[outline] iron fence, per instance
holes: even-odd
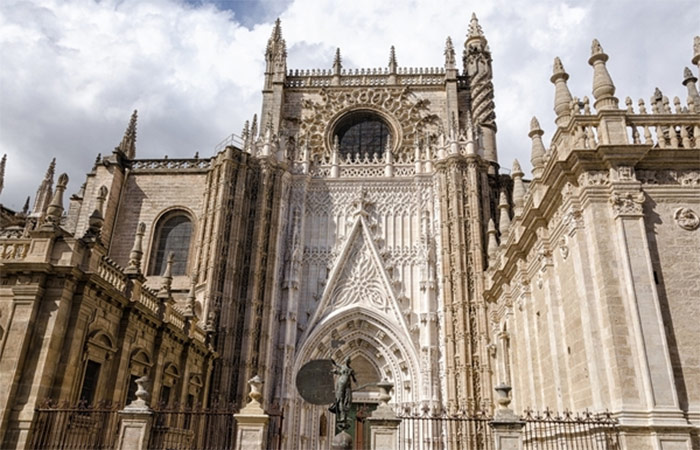
[[[76,405],[58,404],[46,400],[35,412],[30,445],[34,449],[50,450],[75,449],[112,449],[116,442],[119,425],[119,417],[118,412],[121,406],[103,403],[92,406],[81,404]]]
[[[234,415],[238,410],[235,404],[210,408],[170,408],[156,407],[153,412],[153,423],[149,440],[148,448],[155,450],[192,450],[199,449],[222,450],[234,447],[236,436],[236,421]]]
[[[527,409],[523,417],[525,424],[523,432],[523,442],[525,450],[619,450],[619,433],[617,420],[609,413],[591,413],[587,411],[575,414],[569,411],[565,411],[561,414],[557,414],[547,409],[540,414]]]
[[[492,419],[487,413],[481,412],[474,414],[469,414],[463,411],[454,413],[425,411],[417,414],[404,414],[398,416],[402,420],[399,432],[399,449],[421,449],[432,450],[455,449],[488,450],[494,449],[493,429],[489,425]]]

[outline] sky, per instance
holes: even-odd
[[[336,47],[340,48],[345,68],[379,67],[387,65],[390,45],[395,45],[399,67],[435,67],[444,65],[444,42],[450,35],[460,56],[472,11],[476,13],[492,49],[500,165],[508,169],[516,156],[529,173],[529,121],[537,115],[548,142],[554,130],[553,87],[549,80],[554,56],[559,56],[570,76],[569,87],[575,97],[591,96],[592,68],[587,64],[592,39],[597,37],[610,58],[607,65],[622,105],[626,96],[648,100],[657,86],[671,99],[679,95],[684,105],[688,93],[681,83],[684,66],[689,66],[697,77],[698,68],[691,65],[693,36],[700,34],[700,0],[603,0],[583,1],[539,0],[409,0],[397,1],[243,0],[1,0],[0,5],[0,155],[7,154],[6,176],[0,203],[18,211],[28,195],[33,198],[51,158],[57,157],[56,173],[69,173],[68,195],[78,190],[98,153],[108,155],[120,141],[133,110],[138,108],[137,158],[213,156],[215,145],[233,133],[239,134],[245,121],[260,111],[265,47],[275,19],[280,17],[288,49],[288,69],[331,68]]]

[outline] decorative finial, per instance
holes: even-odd
[[[124,409],[127,410],[150,411],[148,403],[150,399],[150,395],[148,391],[147,387],[149,383],[149,379],[146,375],[135,380],[137,387],[135,394],[136,399],[127,405]]]
[[[525,193],[525,187],[523,181],[523,176],[524,174],[519,163],[516,158],[513,162],[511,170],[511,175],[513,179],[513,189],[512,196],[514,208],[514,215],[519,215],[522,211],[524,205]]]
[[[6,166],[7,154],[4,154],[1,160],[0,161],[0,192],[1,194],[3,189],[4,183],[5,168]]]
[[[146,226],[144,222],[140,222],[137,227],[133,246],[129,256],[129,262],[127,268],[125,269],[125,273],[130,274],[141,274],[141,264],[143,253],[142,244],[144,233],[145,235]]]
[[[168,254],[164,271],[162,275],[162,282],[161,287],[157,295],[162,298],[169,298],[172,285],[173,276],[172,275],[172,267],[174,262],[174,258],[175,254],[171,250]]]
[[[251,141],[253,141],[254,142],[257,137],[258,133],[257,112],[253,117],[251,125],[251,129],[250,133],[251,137]]]
[[[694,104],[700,102],[700,95],[696,86],[696,83],[698,80],[693,74],[691,70],[685,66],[683,74],[683,80],[682,84],[685,85],[688,91],[688,98],[692,100]]]
[[[135,157],[136,130],[137,124],[137,110],[134,110],[131,116],[130,121],[121,142],[116,150],[120,152],[125,155],[129,159],[134,159]]]
[[[107,197],[108,191],[107,186],[101,186],[97,191],[95,208],[88,221],[89,225],[88,229],[86,233],[86,237],[95,239],[96,241],[100,236],[102,227],[104,223],[103,209],[104,203]]]
[[[68,175],[64,173],[59,176],[53,197],[47,209],[46,220],[45,227],[50,229],[59,225],[60,220],[64,210],[63,205],[63,194],[67,186],[68,180]]]
[[[484,35],[482,27],[480,25],[476,15],[473,11],[472,13],[468,31],[468,38],[477,37],[483,37]]]
[[[593,77],[593,95],[596,100],[594,106],[597,111],[603,110],[617,109],[618,105],[618,99],[614,97],[615,87],[605,64],[608,59],[608,55],[604,53],[602,47],[596,38],[594,39],[591,48],[591,56],[587,62],[593,67],[594,72]]]
[[[190,288],[186,301],[185,308],[183,314],[186,317],[195,317],[195,308],[196,294],[195,292],[196,282],[194,277],[192,277]]]
[[[56,162],[56,158],[53,158],[48,167],[44,177],[37,191],[32,211],[32,215],[41,217],[45,214],[51,200],[53,190],[53,186]]]
[[[395,51],[395,47],[392,45],[390,49],[389,68],[390,73],[395,74],[397,70],[397,64]]]
[[[335,54],[333,64],[333,68],[334,74],[339,75],[340,75],[342,67],[342,61],[340,53],[340,48],[337,48]]]
[[[501,236],[501,242],[504,242],[510,228],[511,222],[509,214],[509,205],[505,191],[501,191],[499,198],[499,202],[498,207],[500,211],[499,222],[499,229]]]
[[[498,247],[498,245],[496,237],[497,233],[495,225],[493,218],[489,219],[488,228],[487,235],[488,233],[488,245],[487,249],[489,260],[489,262],[492,262],[496,254]]]
[[[22,215],[27,215],[29,211],[30,196],[27,196],[27,197],[22,209]]]
[[[448,36],[446,40],[444,53],[445,59],[445,69],[455,69],[455,50],[452,42],[451,37]]]
[[[694,38],[694,42],[693,47],[694,55],[692,59],[692,63],[698,65],[699,70],[700,68],[700,36],[695,36]]]
[[[555,85],[554,110],[557,116],[555,122],[560,127],[565,126],[570,116],[570,106],[572,99],[567,83],[569,76],[564,67],[559,57],[555,57],[553,65],[553,74],[549,80]]]
[[[544,165],[544,160],[545,152],[542,140],[543,131],[541,129],[538,120],[534,117],[533,117],[530,124],[531,129],[528,135],[532,140],[531,157],[531,162],[533,167],[532,171],[533,177],[537,177],[542,173]]]

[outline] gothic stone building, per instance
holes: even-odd
[[[338,51],[331,70],[289,70],[279,21],[266,47],[262,114],[210,158],[146,160],[135,158],[136,114],[113,154],[99,158],[64,213],[62,199],[67,180],[62,174],[53,192],[53,165],[38,191],[32,211],[2,213],[0,309],[0,436],[6,446],[21,447],[29,431],[35,404],[44,399],[126,402],[134,375],[149,374],[157,401],[242,402],[247,380],[258,374],[264,379],[264,407],[279,406],[285,414],[282,448],[328,448],[333,423],[326,408],[303,402],[295,387],[295,374],[309,360],[351,357],[360,385],[388,379],[395,385],[392,403],[405,411],[491,411],[495,384],[512,384],[514,408],[611,410],[621,423],[623,446],[630,449],[700,449],[700,259],[700,103],[694,74],[686,68],[687,103],[671,102],[658,90],[649,103],[619,102],[601,45],[594,40],[589,62],[593,70],[592,99],[571,97],[563,64],[556,58],[552,77],[556,130],[546,148],[537,119],[530,124],[532,179],[527,182],[516,160],[505,175],[498,161],[490,51],[481,28],[473,16],[459,67],[451,39],[446,40],[444,68],[399,68],[392,48],[388,68],[344,70]],[[354,393],[354,403],[376,404],[378,394],[372,387]],[[695,39],[693,64],[700,64],[700,38]]]

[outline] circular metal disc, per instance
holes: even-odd
[[[331,371],[334,367],[330,359],[321,359],[319,360],[313,360],[305,364],[299,371],[296,376],[296,386],[299,393],[304,400],[315,405],[330,405],[335,401],[334,384],[334,379]]]

